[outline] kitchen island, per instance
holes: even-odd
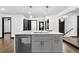
[[[45,32],[47,31],[43,32],[38,31],[40,32],[35,31],[37,32],[33,32],[27,31],[28,32],[24,31],[26,32],[16,33],[15,38],[15,46],[16,44],[15,48],[15,52],[18,53],[59,53],[63,52],[63,43],[62,40],[63,42],[63,37],[62,33],[54,32]]]

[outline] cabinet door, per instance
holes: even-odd
[[[36,53],[37,52],[41,52],[41,48],[40,41],[41,41],[40,37],[33,36],[32,39],[32,52]]]
[[[57,52],[61,53],[62,51],[62,41],[60,40],[54,40],[54,42],[53,49],[54,47],[53,52]]]
[[[43,52],[41,53],[47,52],[51,52],[51,42],[50,44],[51,40],[50,39],[52,38],[49,37],[33,37],[32,40],[33,40],[32,43],[32,52]]]
[[[63,49],[62,44],[62,40],[61,35],[59,36],[60,35],[55,35],[54,37],[55,39],[53,41],[53,52],[61,53],[62,51],[62,47]]]
[[[33,41],[32,44],[32,52],[34,53],[38,53],[36,52],[40,53],[41,52],[40,41],[36,42]]]
[[[43,52],[49,53],[50,51],[51,53],[51,41],[48,37],[48,41],[44,41]]]

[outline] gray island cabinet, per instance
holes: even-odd
[[[42,33],[38,34],[40,33],[36,34],[34,33],[24,34],[26,33],[22,34],[17,34],[15,35],[15,39],[16,43],[15,41],[16,45],[15,43],[16,47],[15,48],[17,53],[62,53],[63,52],[62,48],[63,50],[63,41],[62,34],[57,34],[53,33],[55,34],[51,33],[53,34],[47,33],[43,34],[45,33],[41,34]]]

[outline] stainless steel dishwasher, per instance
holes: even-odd
[[[16,50],[16,53],[31,53],[32,51],[32,36],[30,35],[16,35],[15,38],[16,43],[15,41],[16,48],[15,46]]]

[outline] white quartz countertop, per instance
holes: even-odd
[[[25,31],[21,32],[15,34],[17,35],[18,34],[64,34],[62,33],[57,32],[51,31],[53,32],[43,31]]]

